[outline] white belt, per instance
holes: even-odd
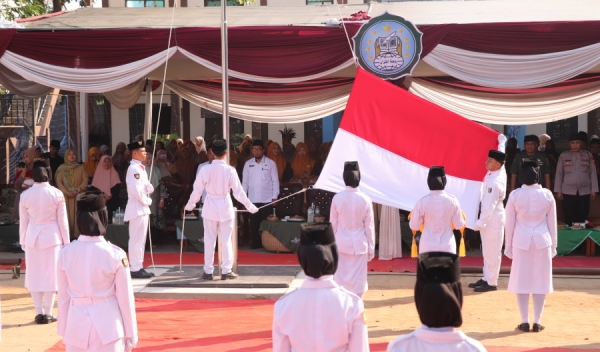
[[[55,219],[40,221],[30,220],[29,222],[32,224],[36,225],[40,224],[55,223],[57,221],[56,217]]]
[[[106,301],[111,298],[115,296],[113,295],[105,297],[85,297],[71,298],[71,305],[91,305],[99,303]]]

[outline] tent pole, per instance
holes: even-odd
[[[79,95],[79,111],[81,143],[81,160],[86,162],[89,148],[89,129],[87,115],[88,117],[88,93],[80,92]]]
[[[152,121],[153,103],[152,90],[152,86],[153,80],[147,80],[146,84],[145,115],[144,132],[143,134],[144,142],[149,139],[151,139],[152,127]]]

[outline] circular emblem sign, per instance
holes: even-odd
[[[399,16],[387,13],[370,19],[367,23],[363,24],[357,34],[353,38],[355,51],[360,67],[384,79],[389,80],[397,79],[410,74],[420,59],[422,48],[422,33],[410,22]]]

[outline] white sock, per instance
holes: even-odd
[[[516,294],[520,313],[521,317],[522,323],[528,323],[528,312],[529,294]]]
[[[56,292],[43,292],[44,300],[44,302],[43,309],[46,315],[52,315]]]
[[[545,294],[533,294],[534,314],[534,323],[539,324],[540,324],[541,318],[545,303]]]
[[[34,306],[36,313],[36,315],[43,314],[44,314],[42,303],[43,301],[43,292],[30,292],[31,296],[33,300]]]

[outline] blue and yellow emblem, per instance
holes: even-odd
[[[355,51],[359,64],[363,69],[376,75],[383,79],[390,80],[397,79],[410,74],[420,59],[422,48],[422,34],[415,25],[401,17],[387,13],[373,18],[364,24],[353,38]]]

